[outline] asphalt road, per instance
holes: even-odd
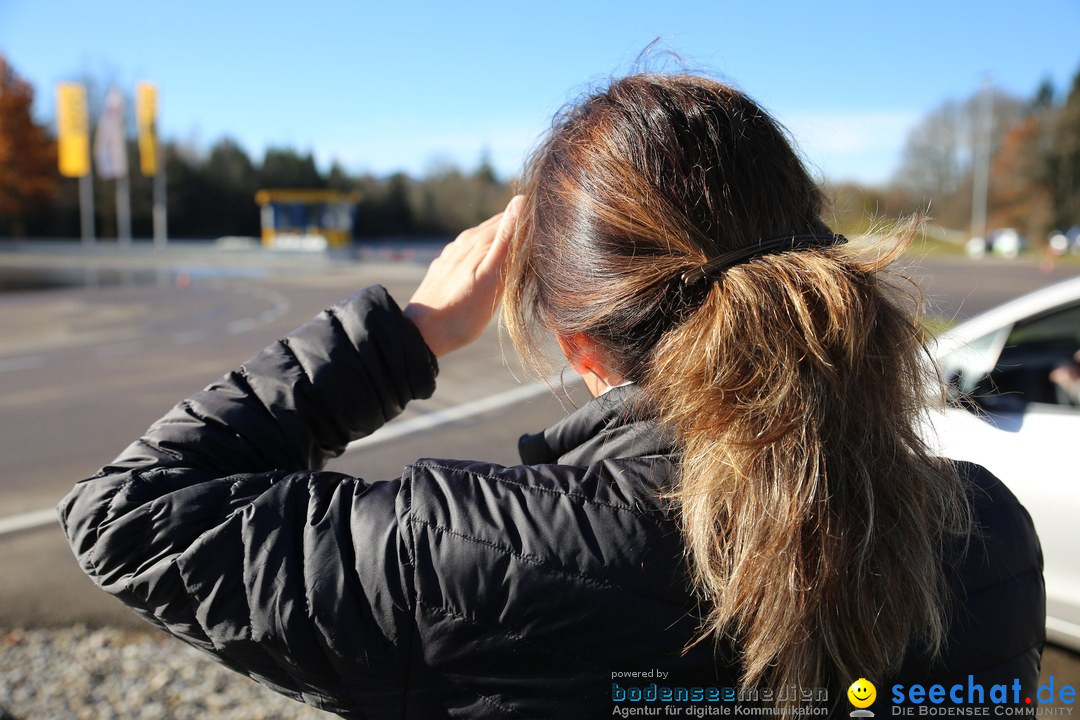
[[[174,403],[193,393],[328,306],[361,287],[381,282],[399,299],[406,299],[423,274],[423,266],[397,262],[308,268],[298,275],[276,273],[257,278],[187,277],[158,284],[3,294],[0,298],[0,452],[6,471],[0,483],[0,523],[52,508],[73,484],[110,460]],[[551,392],[519,383],[536,383],[536,378],[504,358],[494,322],[479,342],[442,361],[437,397],[411,405],[399,420],[407,421],[495,395],[495,408],[435,430],[422,431],[346,453],[329,467],[374,479],[396,478],[406,464],[420,456],[464,456],[514,463],[519,433],[541,429],[565,412]],[[143,623],[115,601],[96,590],[78,570],[57,525],[50,523],[0,535],[0,627],[92,622],[143,627]]]
[[[161,272],[162,283],[0,294],[0,453],[5,471],[0,483],[0,521],[53,507],[74,483],[107,462],[174,403],[202,387],[321,310],[360,287],[379,282],[403,302],[423,274],[420,264],[378,263],[304,266],[295,272],[274,271],[247,277],[229,277],[227,272],[179,276]],[[516,462],[516,440],[521,432],[538,430],[563,415],[574,400],[559,399],[554,393],[520,386],[536,379],[505,358],[493,325],[479,342],[443,360],[436,398],[411,406],[398,422],[417,424],[416,417],[445,418],[445,413],[481,398],[496,398],[489,406],[472,407],[469,416],[433,429],[415,431],[350,452],[330,467],[374,479],[395,478],[407,463],[421,456],[469,457],[507,463]],[[0,628],[55,625],[79,622],[146,628],[144,622],[96,589],[78,570],[57,525],[49,523],[0,535]],[[951,320],[965,317],[1026,291],[1080,273],[1080,265],[1060,266],[1049,274],[1032,262],[970,261],[927,258],[912,273],[935,314]],[[1046,660],[1062,679],[1080,680],[1080,655],[1051,651]]]
[[[914,260],[904,260],[898,263],[897,270],[914,280],[925,302],[927,314],[951,321],[962,320],[1025,293],[1080,274],[1080,264],[1073,260],[1046,265],[1036,260],[1007,261],[998,259],[973,261],[961,256],[938,256]]]

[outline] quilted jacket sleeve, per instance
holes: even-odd
[[[436,363],[419,333],[381,287],[360,291],[255,356],[236,371],[177,405],[99,474],[79,483],[60,504],[61,522],[81,566],[97,584],[158,625],[277,690],[320,707],[353,717],[405,716],[403,702],[413,630],[409,537],[399,520],[408,512],[408,488],[399,480],[374,483],[318,469],[352,440],[370,433],[401,411],[409,400],[432,395]]]

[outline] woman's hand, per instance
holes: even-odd
[[[515,196],[503,211],[477,226],[464,231],[454,241],[447,245],[429,267],[426,275],[403,311],[417,327],[428,346],[436,356],[442,356],[475,340],[488,324],[500,302],[503,290],[503,270],[510,238],[516,222],[521,196]]]

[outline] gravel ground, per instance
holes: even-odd
[[[337,717],[280,695],[212,661],[193,648],[162,633],[76,626],[58,629],[0,630],[0,720],[57,719],[151,719],[220,718],[224,720],[317,720]]]
[[[324,720],[337,717],[286,698],[220,665],[185,644],[160,632],[110,628],[92,629],[79,625],[55,629],[0,629],[0,720],[57,719],[161,719],[212,718],[226,720]],[[1042,683],[1054,675],[1056,685],[1080,683],[1080,654],[1049,646],[1044,653]]]

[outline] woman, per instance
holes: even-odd
[[[641,75],[619,80],[562,116],[528,165],[522,199],[446,247],[402,313],[382,288],[370,288],[339,304],[173,410],[101,473],[79,484],[60,507],[63,524],[86,572],[150,620],[277,690],[343,715],[359,717],[595,717],[633,705],[731,701],[726,688],[742,687],[766,705],[800,705],[799,692],[825,688],[833,711],[847,712],[842,692],[858,677],[877,683],[881,707],[893,686],[967,679],[1035,686],[1043,638],[1041,558],[1030,520],[1011,494],[982,468],[932,458],[915,430],[925,397],[919,329],[878,274],[889,259],[863,260],[822,223],[822,196],[777,125],[745,95],[697,77]],[[412,400],[433,393],[437,358],[478,337],[506,287],[504,313],[511,335],[527,355],[538,332],[551,332],[596,399],[540,435],[523,438],[520,467],[444,460],[419,460],[397,480],[376,483],[317,470],[351,440],[374,431]]]

